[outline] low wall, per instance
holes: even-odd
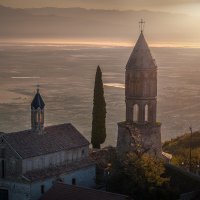
[[[167,176],[168,174],[171,178],[170,181],[170,185],[178,189],[180,193],[185,193],[194,191],[199,190],[200,190],[200,176],[196,175],[185,170],[181,168],[171,164],[165,164],[166,170]]]

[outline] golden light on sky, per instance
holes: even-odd
[[[142,18],[146,20],[145,29],[145,34],[150,45],[153,46],[185,47],[200,48],[200,28],[198,25],[200,22],[200,0],[0,0],[0,5],[6,6],[12,8],[44,8],[47,10],[27,9],[28,17],[20,18],[21,9],[17,9],[7,14],[8,10],[5,10],[3,17],[7,17],[0,24],[4,28],[0,34],[0,42],[4,43],[9,42],[16,41],[24,43],[48,43],[79,44],[96,45],[127,46],[132,45],[139,34],[138,21]],[[62,11],[49,9],[49,7],[66,8],[85,8],[88,10],[66,10]],[[9,14],[13,20],[10,20],[8,16]],[[92,11],[88,9],[97,9]],[[104,10],[110,10],[105,13]],[[36,15],[38,15],[36,20]]]
[[[37,39],[30,39],[24,40],[26,39],[20,39],[16,41],[15,39],[5,40],[0,40],[1,45],[8,46],[13,44],[13,43],[24,46],[36,46],[34,45],[40,46],[38,45],[47,46],[60,46],[71,45],[75,46],[77,45],[94,46],[117,47],[133,47],[135,44],[136,40],[134,41],[128,41],[124,42],[118,41],[109,41],[103,40],[99,41],[95,40],[67,40],[57,39],[51,38],[53,39],[45,39],[47,40],[41,39],[43,40]],[[199,43],[179,42],[157,42],[159,43],[152,42],[148,40],[148,43],[150,47],[161,47],[180,48],[200,48],[200,41]]]
[[[103,9],[107,9],[132,10],[138,10],[145,9],[150,10],[163,11],[181,13],[189,14],[194,15],[200,15],[200,1],[198,0],[122,0],[68,0],[0,0],[0,5],[2,5],[19,8],[45,7],[79,7],[88,8]]]

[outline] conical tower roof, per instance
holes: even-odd
[[[37,109],[39,109],[37,108],[43,109],[45,105],[45,104],[39,92],[39,89],[37,89],[37,92],[31,104],[31,108],[34,109],[32,108]]]
[[[141,33],[132,52],[128,61],[127,66],[126,64],[126,69],[145,68],[156,68],[156,65],[154,59],[152,57],[150,50],[143,34],[143,31],[141,31]]]

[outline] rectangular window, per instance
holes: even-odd
[[[44,185],[41,185],[41,194],[44,194],[45,190],[45,189]]]
[[[76,179],[74,178],[72,178],[72,185],[76,185]]]
[[[82,149],[81,155],[84,156],[85,152],[85,151],[86,150]]]

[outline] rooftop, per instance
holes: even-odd
[[[37,156],[48,154],[65,150],[68,150],[84,146],[89,145],[89,144],[88,140],[83,137],[83,136],[72,124],[68,123],[69,124],[64,124],[49,126],[45,128],[43,134],[38,134],[32,131],[33,130],[28,130],[17,132],[5,134],[3,136],[4,140],[24,159]]]
[[[37,109],[39,109],[37,108],[43,109],[45,105],[45,104],[39,92],[39,89],[37,89],[37,92],[31,104],[31,108],[34,109],[32,108]]]
[[[26,179],[32,182],[43,179],[47,178],[62,175],[60,174],[65,174],[76,170],[85,168],[91,166],[91,165],[95,165],[95,162],[89,157],[86,158],[75,162],[74,162],[58,166],[55,166],[47,169],[47,168],[44,169],[27,172],[27,173],[23,175]]]
[[[143,32],[141,32],[141,33],[132,52],[129,58],[128,62],[126,66],[126,69],[147,69],[156,68],[155,60],[152,57],[150,50],[143,34]]]
[[[95,200],[125,200],[130,199],[129,197],[119,194],[112,193],[104,191],[87,188],[75,186],[73,185],[69,185],[61,183],[56,183],[56,184],[42,196],[40,200],[90,200],[88,199]]]

